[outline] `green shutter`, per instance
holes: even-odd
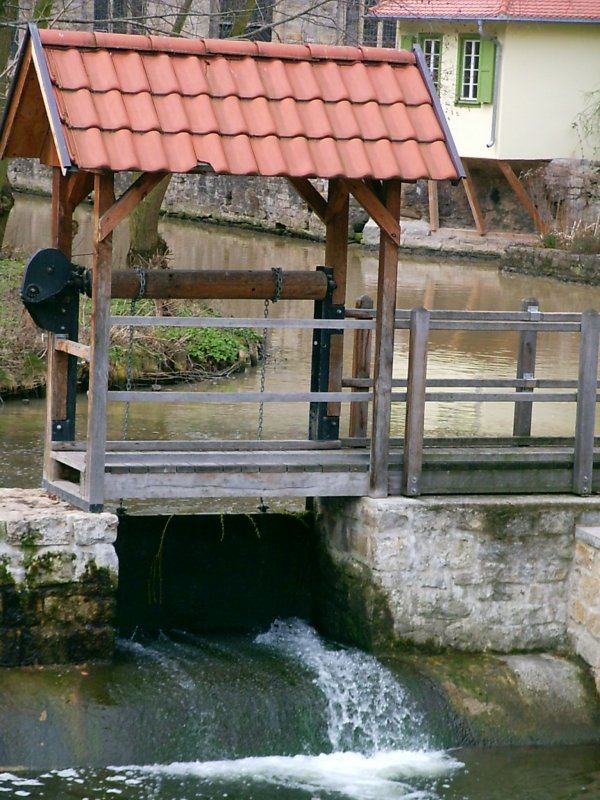
[[[485,39],[481,39],[480,44],[479,78],[478,95],[478,100],[482,103],[489,103],[493,102],[495,60],[496,44],[493,40]]]
[[[400,49],[407,50],[411,51],[415,41],[415,36],[407,34],[402,34],[400,37]]]

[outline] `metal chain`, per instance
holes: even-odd
[[[126,367],[126,391],[131,391],[133,387],[133,356],[134,326],[130,325],[128,331],[128,347]],[[131,299],[129,316],[135,316],[137,303],[140,300],[145,296],[146,288],[146,270],[141,267],[134,267],[133,269],[139,277],[139,288],[137,296]],[[128,440],[129,436],[129,427],[130,405],[129,401],[126,401],[125,406],[123,429],[123,436],[124,440]]]
[[[272,271],[275,281],[275,291],[271,300],[265,297],[263,315],[265,321],[269,318],[270,302],[276,303],[280,300],[283,289],[283,270],[279,267],[273,267]],[[263,350],[260,379],[260,390],[261,396],[265,391],[267,357],[268,351],[269,329],[265,326],[262,332],[263,346]],[[258,440],[262,440],[263,436],[264,414],[264,403],[261,399],[259,405],[257,435]],[[259,510],[264,513],[269,509],[265,504],[261,495],[260,500]]]

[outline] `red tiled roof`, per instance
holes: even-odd
[[[379,16],[393,16],[399,18],[448,19],[486,19],[547,21],[600,22],[600,0],[382,0],[370,9],[370,13]]]
[[[62,168],[187,172],[208,164],[217,173],[266,176],[431,179],[456,179],[463,172],[437,99],[432,96],[427,72],[411,53],[393,50],[221,40],[204,40],[38,29],[29,27],[36,71]],[[48,138],[48,126],[35,137],[31,129],[26,139],[9,130],[0,132],[0,152],[9,156],[39,156]],[[19,109],[26,104],[26,95],[21,95],[12,127],[18,127]],[[38,112],[42,113],[38,89]]]

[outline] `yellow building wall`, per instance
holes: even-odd
[[[595,91],[596,103],[600,106],[600,25],[508,24],[483,24],[483,36],[496,38],[500,46],[500,58],[497,75],[497,102],[495,123],[493,104],[469,105],[456,103],[459,35],[480,33],[476,24],[452,25],[423,20],[420,24],[400,22],[399,35],[443,34],[441,65],[440,98],[461,157],[527,160],[534,159],[575,158],[600,159],[600,119],[595,135],[586,135],[583,114],[590,105]]]

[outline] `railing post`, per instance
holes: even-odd
[[[517,379],[533,379],[535,374],[537,339],[537,331],[523,330],[520,333],[516,375]],[[516,402],[514,411],[513,436],[518,437],[531,437],[533,402]],[[531,320],[539,318],[539,305],[536,298],[527,298],[522,301],[521,311],[528,312]],[[533,392],[533,388],[525,387],[517,387],[516,392]]]
[[[372,333],[371,329],[357,329],[354,335],[352,373],[352,378],[370,378]],[[359,403],[351,403],[349,422],[349,438],[362,438],[367,437],[369,402]],[[356,302],[356,308],[373,310],[374,306],[373,298],[363,294]],[[351,391],[368,391],[368,388],[355,388]]]
[[[331,329],[312,329],[311,392],[324,392],[329,391],[332,336],[343,336],[343,330]],[[339,438],[339,415],[328,415],[328,402],[311,402],[309,412],[309,439],[314,440],[334,440]],[[326,273],[328,280],[328,290],[324,299],[315,301],[314,319],[344,319],[344,305],[332,303],[332,297],[334,286],[332,269],[327,267],[317,267],[317,269]]]
[[[420,485],[422,468],[427,368],[427,356],[430,312],[424,308],[416,308],[411,311],[409,353],[407,384],[406,415],[404,443],[404,453],[402,477],[402,494],[409,496],[418,496],[420,492]]]
[[[581,331],[575,439],[573,482],[573,493],[580,495],[589,495],[592,491],[592,481],[597,383],[600,324],[600,316],[596,310],[590,310],[583,313],[581,319]]]

